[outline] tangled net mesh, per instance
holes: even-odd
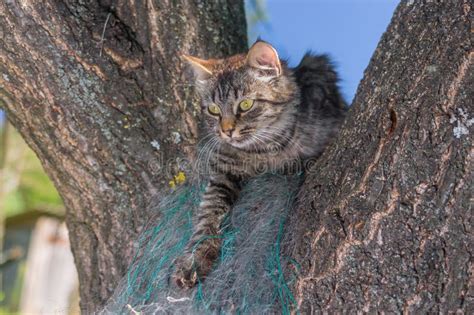
[[[268,174],[250,180],[245,186],[231,212],[225,219],[222,225],[222,235],[213,237],[222,237],[222,246],[220,256],[213,269],[206,279],[191,290],[182,290],[176,287],[169,278],[173,273],[175,260],[182,255],[191,236],[193,227],[193,214],[197,209],[205,186],[199,181],[192,182],[178,188],[167,196],[160,198],[160,202],[152,207],[158,218],[155,223],[145,229],[139,239],[136,254],[127,273],[102,312],[104,314],[209,314],[234,313],[243,314],[280,313],[287,314],[296,309],[296,303],[289,287],[296,275],[297,263],[286,257],[282,257],[280,251],[285,221],[290,210],[301,182],[301,175],[287,176]]]

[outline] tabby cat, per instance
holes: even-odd
[[[239,192],[247,179],[260,173],[269,171],[285,173],[289,173],[304,169],[305,164],[320,155],[326,146],[334,137],[345,115],[346,106],[338,90],[336,74],[327,57],[306,54],[299,65],[293,69],[287,67],[286,62],[279,59],[277,52],[270,44],[259,40],[249,50],[247,54],[240,54],[224,59],[214,59],[204,60],[190,56],[184,56],[194,70],[196,85],[202,99],[202,107],[210,135],[219,145],[219,149],[212,153],[209,160],[211,171],[210,179],[198,211],[193,235],[186,252],[175,264],[176,268],[173,279],[180,288],[192,288],[199,280],[203,280],[210,271],[219,253],[221,242],[219,238],[221,222],[239,196]]]

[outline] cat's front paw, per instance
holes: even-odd
[[[192,255],[182,256],[176,263],[175,271],[172,278],[175,284],[180,288],[184,289],[188,289],[194,287],[197,283],[199,279],[198,272],[197,268]]]
[[[175,265],[175,271],[172,277],[175,284],[182,289],[189,289],[194,287],[198,282],[203,280],[210,272],[218,254],[218,248],[211,246],[207,246],[203,244],[203,245],[192,253],[185,254],[185,255],[178,259]]]

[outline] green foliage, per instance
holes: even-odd
[[[0,208],[3,210],[6,217],[14,215],[30,210],[40,209],[47,211],[51,211],[59,214],[63,212],[62,202],[55,188],[50,180],[45,173],[39,160],[17,132],[10,126],[0,129],[0,135],[4,142],[0,146],[0,156],[4,157],[1,167],[0,188]],[[6,137],[3,133],[7,130]]]
[[[264,22],[268,20],[268,18],[266,12],[266,1],[264,0],[249,0],[248,5],[246,9],[248,23],[250,27],[252,27],[256,24],[260,22]]]
[[[248,38],[249,40],[249,45],[253,44],[256,39],[258,35],[258,25],[268,26],[269,18],[267,14],[266,4],[266,0],[249,0],[244,3],[246,3],[246,17],[248,26],[249,34]]]

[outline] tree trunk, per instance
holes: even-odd
[[[472,311],[472,217],[469,212],[472,175],[471,162],[472,89],[473,81],[469,18],[472,14],[469,2],[465,1],[405,1],[401,3],[369,66],[339,137],[313,167],[300,192],[298,205],[287,225],[285,254],[290,255],[301,265],[294,290],[301,312],[357,310],[372,312],[376,310],[418,312]],[[68,209],[67,220],[80,277],[83,309],[95,310],[105,301],[124,272],[133,249],[133,241],[147,217],[145,206],[149,197],[166,182],[176,169],[167,173],[157,167],[163,161],[177,156],[180,149],[189,156],[196,139],[196,102],[180,75],[182,65],[177,52],[189,52],[203,57],[234,53],[244,48],[245,31],[242,5],[231,5],[225,1],[201,7],[186,1],[178,5],[148,1],[112,6],[108,1],[85,6],[68,0],[60,4],[52,0],[26,5],[11,1],[0,4],[0,33],[3,37],[0,53],[0,92],[10,119],[38,155],[58,188]]]
[[[459,312],[473,314],[473,231],[470,201],[472,190],[472,167],[473,81],[470,18],[472,13],[469,1],[404,1],[397,9],[390,25],[378,46],[358,90],[347,119],[336,141],[314,165],[299,194],[299,204],[286,228],[289,244],[285,252],[302,265],[294,289],[301,313],[359,311],[372,313],[379,311],[414,314]]]
[[[97,310],[112,293],[119,279],[123,276],[134,250],[134,240],[147,219],[146,207],[149,199],[158,189],[162,189],[179,169],[176,157],[192,158],[198,131],[199,104],[183,76],[183,64],[179,54],[186,53],[204,57],[229,55],[244,51],[246,47],[246,24],[242,1],[212,1],[205,4],[195,1],[73,1],[22,1],[0,1],[0,97],[9,119],[36,153],[58,189],[67,209],[66,219],[70,234],[72,248],[80,279],[81,309],[87,313]],[[161,165],[171,165],[171,169],[161,169]]]

